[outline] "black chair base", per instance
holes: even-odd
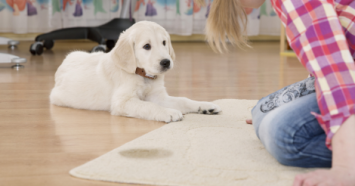
[[[88,39],[96,42],[100,45],[94,47],[91,52],[102,51],[108,51],[112,49],[115,45],[121,32],[127,29],[135,23],[135,19],[127,19],[115,18],[107,23],[97,27],[76,27],[56,30],[48,33],[39,35],[35,39],[36,42],[30,46],[30,52],[34,55],[41,55],[43,52],[43,48],[50,50],[54,45],[54,40],[83,39]]]

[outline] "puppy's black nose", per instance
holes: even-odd
[[[162,61],[161,59],[160,65],[165,68],[169,68],[170,66],[170,60],[168,59],[163,59]]]

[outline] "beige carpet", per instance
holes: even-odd
[[[214,102],[221,106],[224,111],[219,115],[204,115],[192,114],[186,115],[183,121],[168,124],[107,153],[85,164],[71,170],[70,174],[76,177],[88,179],[115,182],[136,183],[158,185],[199,185],[204,186],[221,185],[225,186],[234,185],[245,185],[249,186],[258,185],[282,186],[291,185],[295,175],[306,171],[306,169],[288,167],[280,165],[264,148],[255,134],[252,126],[245,124],[245,119],[250,118],[250,111],[257,101],[245,100],[218,100]]]

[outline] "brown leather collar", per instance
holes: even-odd
[[[142,68],[137,67],[136,70],[135,74],[136,74],[149,79],[153,79],[153,80],[157,78],[157,77],[155,74],[154,76],[146,73],[144,69]]]

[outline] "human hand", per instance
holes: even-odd
[[[355,184],[355,173],[351,168],[343,167],[334,167],[329,170],[317,170],[309,173],[298,175],[295,177],[294,181],[293,186],[354,186]]]

